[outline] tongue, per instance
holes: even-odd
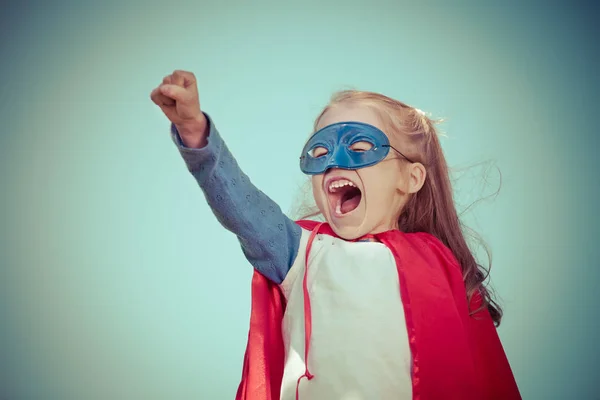
[[[352,211],[357,208],[360,202],[360,195],[355,195],[346,200],[342,200],[341,207],[341,212],[344,214],[349,212]]]

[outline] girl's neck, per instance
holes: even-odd
[[[358,238],[351,241],[356,242],[379,242],[379,240],[374,236],[376,235],[368,234]]]

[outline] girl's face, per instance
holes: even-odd
[[[312,176],[312,189],[317,206],[337,235],[348,240],[359,238],[367,234],[373,234],[399,228],[397,222],[401,211],[410,194],[419,190],[425,180],[425,170],[421,164],[411,164],[391,149],[384,160],[375,165],[354,170],[330,169],[322,174]],[[364,106],[339,104],[330,108],[320,120],[317,130],[334,123],[350,121],[366,123],[372,125],[385,132],[385,128],[380,118],[371,108]],[[402,151],[400,144],[388,135],[391,145]]]

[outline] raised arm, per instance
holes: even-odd
[[[163,111],[173,124],[171,128],[172,137],[180,152],[188,168],[200,186],[209,205],[220,223],[237,236],[247,259],[261,274],[278,284],[283,281],[297,254],[301,235],[301,228],[284,214],[276,203],[254,186],[249,179],[241,170],[219,134],[212,120],[200,111],[195,79],[193,74],[177,70],[173,75],[166,77],[161,85],[152,92],[152,99]]]

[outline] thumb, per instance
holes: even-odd
[[[174,100],[177,102],[186,103],[190,102],[193,98],[194,94],[182,87],[174,84],[164,84],[160,86],[160,90],[161,94]]]

